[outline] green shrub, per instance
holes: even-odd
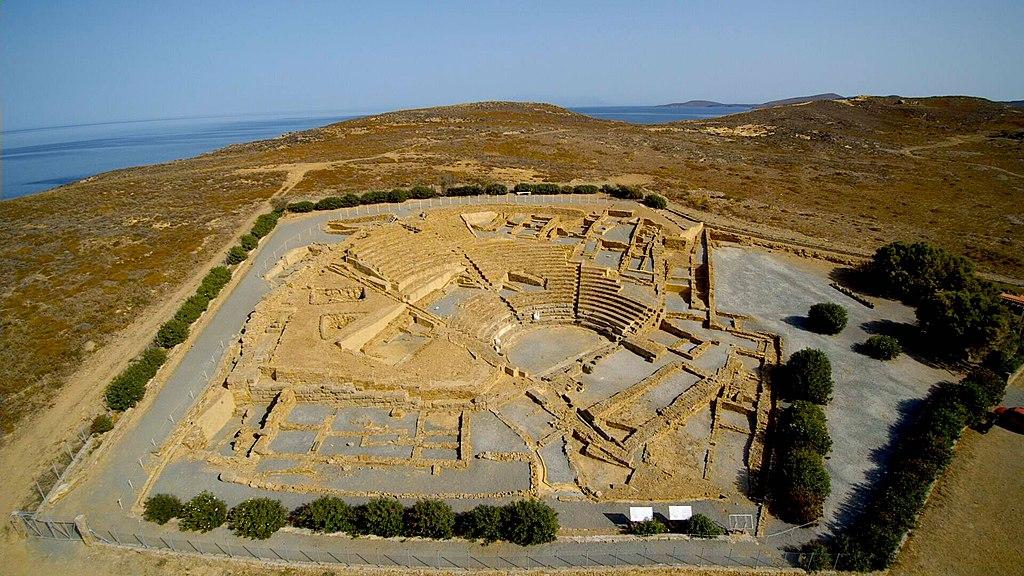
[[[804,524],[817,519],[822,515],[824,502],[830,493],[830,480],[821,454],[811,449],[786,450],[780,455],[777,472],[775,476],[772,505],[777,516],[787,522],[798,524]]]
[[[309,201],[297,201],[299,202],[294,202],[287,205],[287,211],[295,213],[308,213],[313,211],[316,206],[313,202]]]
[[[636,522],[632,522],[630,526],[630,533],[641,536],[648,536],[662,534],[668,531],[668,529],[661,521],[654,519]]]
[[[105,390],[105,400],[108,407],[113,410],[122,411],[135,406],[144,395],[146,385],[153,377],[158,369],[166,360],[166,353],[163,349],[155,348],[150,348],[137,358],[123,371],[109,383]]]
[[[409,192],[403,189],[396,188],[391,190],[387,192],[386,197],[386,201],[389,203],[400,203],[404,202],[409,199]]]
[[[811,330],[818,333],[831,335],[840,333],[846,325],[848,320],[848,314],[846,309],[838,304],[829,302],[827,303],[820,303],[812,305],[808,314],[808,323]]]
[[[706,515],[697,513],[691,516],[686,525],[685,532],[692,536],[703,538],[709,538],[724,535],[726,531]]]
[[[803,400],[798,400],[782,411],[779,421],[779,430],[782,446],[787,450],[806,448],[824,455],[831,449],[832,443],[827,427],[825,413],[819,405]]]
[[[356,510],[342,499],[331,496],[325,496],[316,499],[298,508],[292,515],[292,524],[298,527],[307,528],[315,531],[328,533],[341,532],[352,534],[356,532]]]
[[[987,368],[979,367],[972,370],[964,379],[965,382],[973,382],[983,391],[985,400],[988,406],[993,406],[1001,404],[1004,396],[1007,383],[1007,379],[1003,376]]]
[[[207,532],[224,524],[227,519],[227,507],[225,503],[208,491],[203,491],[183,505],[181,512],[179,523],[180,530]]]
[[[189,297],[182,305],[175,314],[174,319],[179,321],[185,324],[190,325],[196,321],[207,309],[209,304],[209,299],[203,295],[198,293]]]
[[[430,199],[438,196],[437,192],[433,188],[425,186],[414,186],[409,191],[409,197],[415,199]]]
[[[253,235],[248,233],[241,236],[240,241],[240,246],[248,252],[254,250],[258,245],[259,239]]]
[[[103,434],[113,429],[114,424],[112,419],[109,415],[104,413],[95,417],[90,425],[90,434]]]
[[[455,515],[451,508],[446,502],[436,499],[421,499],[405,511],[404,523],[405,533],[408,536],[441,539],[449,539],[454,535]]]
[[[203,279],[196,293],[204,297],[208,300],[212,300],[218,295],[220,291],[231,279],[231,273],[229,269],[224,266],[217,266],[210,270]]]
[[[881,247],[875,253],[866,270],[873,284],[884,294],[899,298],[910,304],[914,304],[940,290],[961,290],[971,283],[974,277],[973,266],[969,260],[922,242],[910,244],[902,242],[895,242]]]
[[[333,196],[328,196],[317,201],[314,206],[314,210],[320,211],[340,209],[346,207],[344,201],[341,197]]]
[[[389,191],[372,191],[362,194],[359,198],[362,205],[369,205],[389,202],[388,201],[389,195]]]
[[[651,208],[658,209],[665,209],[667,206],[667,200],[663,196],[656,194],[649,194],[643,199],[643,203],[647,206]]]
[[[830,362],[827,356],[823,351],[815,349],[803,349],[793,354],[787,362],[784,375],[786,383],[783,390],[789,400],[808,400],[814,403],[824,405],[830,401],[833,387]]]
[[[484,194],[484,189],[477,185],[466,185],[464,186],[460,186],[450,187],[445,190],[445,196],[476,196]]]
[[[247,259],[248,255],[247,251],[241,245],[236,245],[229,249],[226,258],[226,263],[229,265],[236,265],[242,263]]]
[[[503,195],[508,194],[508,189],[506,185],[498,183],[493,183],[487,185],[484,189],[485,194],[494,196],[499,195]]]
[[[253,498],[242,502],[232,508],[228,516],[229,527],[236,535],[252,539],[267,539],[286,524],[288,513],[280,501],[268,498]]]
[[[884,335],[872,335],[860,347],[863,353],[875,359],[882,360],[892,360],[899,356],[902,352],[902,348],[898,340],[892,336]]]
[[[1011,335],[1003,344],[1003,345],[992,350],[986,355],[983,361],[983,366],[1002,376],[1007,377],[1016,371],[1024,362],[1024,341],[1019,336]]]
[[[502,513],[502,507],[487,505],[478,505],[469,511],[458,515],[456,519],[456,532],[459,536],[469,539],[477,539],[482,540],[487,544],[501,539]]]
[[[645,196],[642,190],[631,186],[623,185],[611,185],[607,184],[602,186],[601,190],[613,197],[621,199],[634,200],[643,200]]]
[[[557,513],[548,505],[538,500],[521,500],[505,505],[502,509],[502,535],[505,540],[524,546],[549,542],[555,539],[558,529],[558,522]]]
[[[160,327],[156,336],[155,341],[158,346],[169,349],[185,341],[189,334],[189,325],[177,319],[171,319]]]
[[[386,537],[392,537],[401,535],[403,531],[403,522],[404,508],[396,498],[382,497],[372,499],[358,508],[358,527],[361,533]]]
[[[985,356],[993,349],[999,349],[1007,339],[1012,338],[1013,322],[1001,300],[999,291],[988,282],[977,282],[964,289],[953,291],[942,291],[931,294],[921,299],[916,310],[916,316],[923,336],[930,347],[940,353],[956,356],[975,355]]]
[[[163,525],[170,520],[181,515],[183,507],[181,502],[177,496],[166,494],[157,494],[150,497],[145,501],[144,506],[143,518],[147,521]]]
[[[573,193],[578,194],[596,194],[599,190],[598,186],[594,185],[586,184],[581,185],[577,185],[573,187]]]
[[[250,232],[254,236],[259,239],[264,237],[271,233],[276,226],[280,217],[280,213],[276,211],[260,215],[256,220]]]
[[[829,549],[826,545],[820,542],[813,542],[804,546],[799,557],[798,564],[799,567],[809,572],[815,572],[825,570],[829,570],[833,568],[833,558]]]

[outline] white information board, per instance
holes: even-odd
[[[692,506],[669,506],[669,521],[678,521],[687,520],[692,517]]]
[[[629,518],[631,522],[639,522],[652,520],[654,516],[652,507],[629,507]]]

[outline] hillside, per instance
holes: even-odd
[[[975,98],[854,98],[756,110],[712,120],[645,126],[598,120],[545,104],[485,103],[389,113],[243,145],[168,164],[115,171],[45,193],[0,203],[3,276],[0,281],[0,380],[0,421],[8,433],[20,417],[50,401],[69,380],[80,388],[71,418],[93,412],[106,379],[169,316],[187,282],[218,259],[234,235],[275,195],[297,198],[403,185],[487,181],[622,182],[665,194],[686,206],[783,234],[794,233],[865,251],[892,239],[927,239],[978,260],[983,270],[1024,277],[1024,210],[1024,156],[1019,139],[999,136],[1024,131],[1024,111]],[[88,376],[69,377],[80,365],[92,369]]]
[[[844,98],[841,95],[833,93],[823,93],[814,95],[795,97],[770,101],[759,104],[754,107],[759,108],[769,108],[797,104],[801,104],[823,100],[836,100]]]

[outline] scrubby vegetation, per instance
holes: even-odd
[[[667,206],[667,200],[663,196],[656,194],[649,194],[643,198],[643,203],[648,207],[656,209],[665,209]]]
[[[312,212],[315,208],[315,204],[310,201],[297,201],[299,202],[294,202],[287,205],[287,211],[297,213],[305,213]]]
[[[886,335],[873,335],[866,340],[860,347],[861,351],[868,356],[880,360],[892,360],[899,356],[902,352],[902,347],[896,338]]]
[[[818,333],[832,335],[837,334],[845,328],[848,320],[848,315],[847,310],[842,306],[832,302],[813,304],[809,310],[808,317],[809,328],[813,331]]]
[[[300,507],[293,512],[290,518],[291,523],[295,526],[310,529],[315,531],[328,533],[341,532],[352,534],[356,533],[356,510],[340,498],[329,496],[323,496]]]
[[[977,276],[970,260],[922,242],[911,244],[895,242],[879,248],[863,271],[868,282],[886,296],[895,297],[915,306],[919,326],[926,346],[921,347],[939,356],[968,361],[983,359],[998,371],[1008,373],[1024,362],[1024,345],[1015,329],[1014,317],[1003,303],[998,289],[990,282]]]
[[[172,318],[161,326],[156,335],[155,342],[158,346],[169,349],[185,341],[189,334],[189,324],[175,318]]]
[[[474,540],[481,540],[485,543],[495,542],[502,538],[502,507],[487,505],[479,505],[468,511],[457,515],[456,522],[456,534],[464,538]]]
[[[828,546],[821,542],[811,542],[803,547],[798,562],[798,566],[809,572],[814,572],[833,569],[834,564],[834,560]]]
[[[699,513],[693,515],[686,523],[684,531],[691,536],[702,538],[710,538],[723,535],[727,532],[709,517]]]
[[[645,196],[643,191],[635,187],[624,185],[612,185],[606,184],[601,187],[601,191],[615,198],[634,200],[643,200]]]
[[[454,535],[455,515],[452,509],[446,502],[436,499],[424,499],[418,501],[405,511],[404,520],[404,531],[407,536],[441,539],[449,539]]]
[[[648,536],[662,534],[668,532],[668,527],[663,523],[657,519],[645,520],[647,521],[634,522],[630,524],[630,532],[636,535],[643,536]]]
[[[232,508],[228,516],[228,526],[236,535],[252,539],[267,539],[287,523],[288,512],[278,500],[266,498],[253,498],[242,502]]]
[[[105,433],[113,429],[113,421],[109,414],[104,413],[99,415],[94,418],[90,425],[89,434],[96,435]]]
[[[378,497],[357,508],[358,530],[362,533],[385,537],[393,537],[403,534],[404,507],[397,499],[388,497]]]
[[[817,404],[826,404],[830,401],[833,385],[830,361],[825,353],[820,350],[807,348],[799,351],[791,356],[783,370],[783,383],[782,390],[786,398],[790,400],[807,400]]]
[[[523,546],[546,543],[554,540],[559,526],[556,512],[548,505],[538,500],[521,500],[504,506],[502,512],[502,533],[503,539]]]
[[[181,530],[207,532],[224,524],[227,519],[227,507],[224,502],[209,492],[203,491],[183,505],[179,518],[179,526]]]
[[[270,234],[276,226],[282,213],[277,210],[258,216],[250,232],[254,236],[258,239],[262,238]]]
[[[204,294],[196,293],[188,298],[181,306],[175,314],[173,319],[185,324],[189,325],[195,322],[207,309],[209,305],[209,300]]]
[[[784,451],[803,449],[810,449],[822,455],[826,454],[831,450],[832,442],[827,428],[826,417],[822,407],[813,403],[803,400],[799,400],[782,410],[778,422],[778,429],[780,445]]]
[[[163,525],[171,519],[181,516],[183,506],[178,497],[168,494],[157,494],[145,500],[144,507],[143,518],[148,521]]]
[[[122,411],[135,406],[144,395],[146,385],[153,377],[159,368],[166,360],[166,351],[156,348],[150,348],[137,358],[123,371],[108,384],[105,391],[105,402],[111,410]]]

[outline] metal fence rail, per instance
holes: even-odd
[[[339,540],[327,540],[323,546],[296,547],[249,541],[233,538],[190,537],[180,534],[171,536],[95,528],[82,528],[88,532],[84,537],[75,522],[41,517],[26,511],[12,513],[12,519],[28,537],[52,540],[87,542],[126,548],[292,565],[329,565],[351,567],[429,569],[460,571],[483,570],[572,569],[585,568],[683,566],[727,568],[788,568],[800,565],[808,554],[780,551],[771,547],[755,553],[737,551],[731,544],[705,544],[698,541],[650,541],[626,543],[580,543],[572,549],[552,551],[543,547],[523,548],[521,552],[496,554],[481,548],[481,553],[469,553],[465,550],[414,552],[400,549],[401,543],[395,543],[395,553],[359,551]]]

